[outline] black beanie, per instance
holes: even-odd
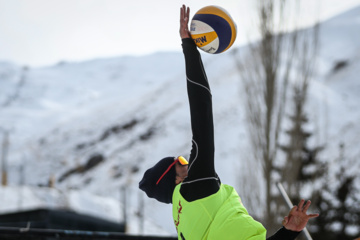
[[[168,170],[169,166],[174,164],[174,157],[166,157],[161,160],[155,165],[151,168],[146,171],[142,179],[139,183],[139,188],[145,192],[149,198],[154,198],[160,202],[167,203],[172,203],[172,198],[173,192],[175,188],[175,181],[176,175],[175,166],[173,166]],[[163,177],[163,175],[166,171],[166,173]]]

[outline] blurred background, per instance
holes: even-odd
[[[71,1],[19,0],[0,0],[0,153],[1,160],[0,215],[0,227],[29,227],[45,229],[69,229],[116,232],[137,235],[177,236],[171,214],[171,207],[148,198],[137,187],[145,170],[165,156],[190,155],[191,136],[183,59],[179,34],[179,14],[182,3],[191,7],[190,16],[206,5],[217,5],[226,9],[232,16],[237,25],[237,39],[231,49],[224,53],[215,55],[201,53],[213,93],[216,149],[216,168],[222,181],[235,187],[251,215],[265,225],[270,235],[278,229],[289,208],[279,188],[283,187],[293,204],[304,198],[313,200],[311,212],[320,212],[320,217],[309,222],[308,229],[313,239],[354,239],[360,236],[360,181],[358,172],[360,151],[358,147],[360,109],[358,105],[360,88],[358,73],[360,66],[360,0],[279,1],[161,1],[75,0]],[[308,239],[304,234],[298,239]]]
[[[159,51],[179,51],[178,22],[178,17],[182,3],[191,6],[191,15],[206,5],[218,5],[228,10],[238,25],[238,33],[236,45],[240,46],[248,43],[249,38],[254,39],[260,37],[256,27],[259,21],[256,9],[258,3],[254,1],[210,0],[205,2],[197,0],[191,2],[158,0],[151,2],[142,0],[124,3],[123,1],[113,0],[100,1],[96,0],[55,1],[37,0],[30,1],[22,0],[7,1],[1,0],[0,18],[1,40],[0,45],[1,59],[12,61],[22,65],[35,66],[51,65],[63,61],[72,61],[87,60],[102,57],[111,57],[123,55],[142,55]],[[322,21],[359,5],[359,0],[349,0],[341,1],[331,0],[327,1],[323,0],[314,1],[304,0],[298,6],[301,19],[296,22],[300,26],[310,26],[316,21]]]

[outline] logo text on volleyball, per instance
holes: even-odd
[[[206,36],[201,36],[203,37],[199,37],[194,39],[195,43],[200,44],[206,43],[207,41]]]

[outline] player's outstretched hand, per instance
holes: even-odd
[[[188,28],[189,16],[190,12],[190,8],[185,6],[186,5],[182,5],[181,9],[180,10],[180,36],[182,39],[186,38],[190,38],[191,36]]]
[[[309,207],[310,207],[311,201],[307,201],[307,202],[304,207],[305,200],[303,199],[302,199],[299,204],[298,206],[294,206],[290,211],[288,216],[286,216],[282,222],[283,226],[287,229],[292,231],[296,231],[298,232],[304,229],[306,226],[309,219],[314,218],[319,216],[319,214],[308,214],[306,213]]]

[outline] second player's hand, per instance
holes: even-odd
[[[307,202],[304,207],[305,200],[303,199],[302,199],[299,204],[298,206],[294,206],[290,211],[288,216],[285,217],[282,223],[285,228],[292,231],[296,231],[298,232],[303,230],[306,226],[309,219],[314,218],[319,216],[319,214],[308,214],[306,213],[311,203],[312,202],[308,201]]]

